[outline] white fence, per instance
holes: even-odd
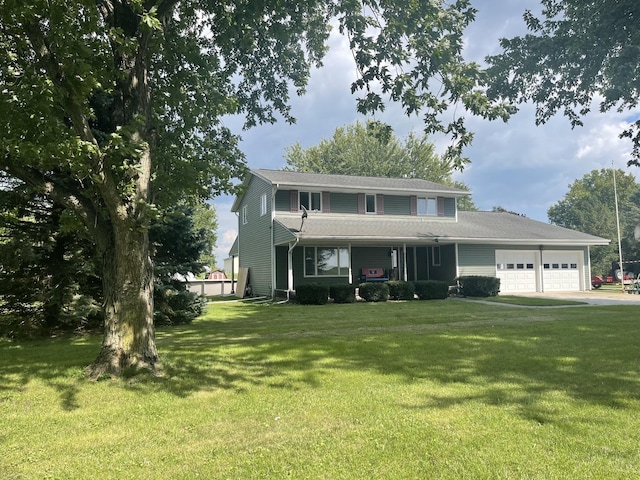
[[[219,279],[215,280],[203,279],[190,279],[188,282],[188,289],[193,292],[201,295],[210,296],[216,296],[221,295],[230,294],[235,293],[237,281],[233,281],[230,279]]]

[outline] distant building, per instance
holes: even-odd
[[[229,257],[224,260],[224,271],[228,278],[232,278],[232,274],[237,277],[239,269],[239,260],[238,256],[232,256],[234,257]]]
[[[223,270],[214,270],[209,273],[207,278],[210,280],[222,280],[227,279],[227,276]]]

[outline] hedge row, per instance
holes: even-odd
[[[385,302],[390,299],[397,300],[412,300],[417,296],[420,300],[441,299],[447,299],[449,287],[448,282],[442,281],[429,280],[412,282],[398,281],[361,283],[358,287],[360,297],[369,302]],[[330,298],[336,303],[354,303],[356,298],[354,285],[336,285],[328,286],[314,283],[297,285],[295,299],[299,304],[314,305],[326,304]]]
[[[330,297],[336,303],[351,303],[355,302],[355,287],[352,285],[334,285],[330,286],[312,283],[308,284],[298,285],[296,289],[296,294],[295,298],[298,303],[308,305],[319,305],[326,304]]]

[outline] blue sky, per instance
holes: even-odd
[[[480,210],[489,210],[498,205],[537,220],[547,222],[547,209],[566,195],[569,184],[594,169],[609,168],[613,165],[637,176],[636,169],[625,166],[632,146],[628,140],[617,138],[629,118],[638,118],[639,112],[623,112],[593,113],[584,118],[584,126],[573,130],[565,117],[557,116],[543,126],[535,126],[534,107],[521,104],[519,112],[506,124],[467,117],[467,127],[475,133],[473,145],[464,152],[472,162],[461,172],[456,172],[455,178],[470,186],[473,200]],[[248,131],[240,132],[241,122],[230,121],[229,126],[243,138],[240,144],[250,168],[280,169],[285,166],[285,148],[299,142],[305,149],[334,134],[335,129],[365,118],[356,113],[356,98],[350,94],[350,86],[357,73],[346,40],[335,31],[330,40],[330,50],[321,69],[313,71],[306,95],[292,99],[292,112],[298,122],[293,125],[283,123],[260,126]],[[465,58],[481,63],[485,57],[499,52],[498,39],[526,33],[522,15],[526,9],[539,11],[539,2],[535,0],[474,0],[478,12],[476,20],[465,33]],[[214,200],[218,216],[218,243],[215,251],[217,263],[221,266],[237,233],[237,218],[230,210],[234,198],[222,195]],[[412,131],[421,134],[423,126],[419,117],[406,117],[400,109],[390,104],[384,113],[374,117],[391,125],[396,135],[402,138]],[[446,138],[432,138],[441,154],[446,146]]]

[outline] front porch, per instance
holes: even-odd
[[[350,244],[337,246],[317,244],[293,244],[286,246],[275,246],[275,289],[287,291],[295,290],[297,285],[309,283],[334,284],[358,284],[362,282],[363,270],[382,269],[389,280],[417,281],[422,280],[438,280],[453,282],[457,273],[455,244],[407,245],[366,245]]]

